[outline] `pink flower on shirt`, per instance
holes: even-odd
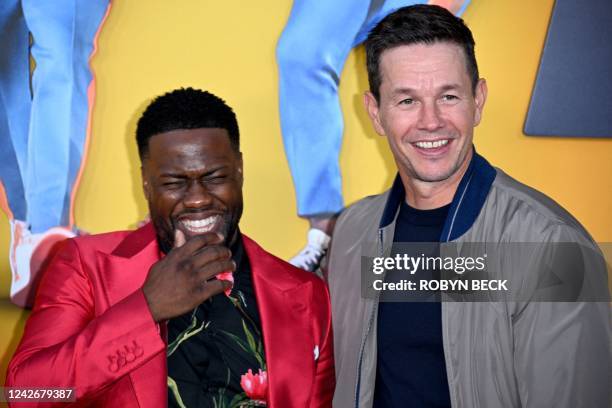
[[[246,394],[250,399],[260,403],[265,403],[266,399],[268,382],[267,381],[267,372],[260,369],[257,374],[253,374],[252,370],[250,368],[246,374],[242,375],[240,384]]]
[[[228,281],[232,283],[232,287],[229,288],[224,291],[225,295],[228,296],[230,295],[234,282],[233,272],[229,271],[227,272],[222,272],[216,275],[216,278],[220,280],[224,280]]]

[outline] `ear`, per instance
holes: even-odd
[[[476,85],[475,96],[475,102],[474,127],[480,123],[482,116],[483,111],[487,96],[488,90],[487,85],[485,79],[481,78]]]
[[[243,161],[242,152],[238,152],[237,155],[237,169],[239,180],[240,185],[242,188],[244,179],[243,172]]]
[[[148,202],[150,201],[151,193],[151,187],[149,183],[147,170],[145,168],[144,162],[140,167],[141,173],[142,185],[145,198]]]
[[[379,104],[374,95],[370,91],[364,92],[364,104],[376,132],[381,136],[385,136],[385,132],[381,124],[379,113]]]

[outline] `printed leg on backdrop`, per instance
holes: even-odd
[[[18,284],[14,280],[11,289],[11,300],[21,306],[31,306],[40,274],[60,242],[69,237],[74,236],[71,207],[73,190],[80,170],[88,133],[88,123],[91,105],[91,97],[88,93],[93,78],[89,68],[89,60],[95,48],[95,39],[108,8],[108,0],[44,0],[21,0],[25,19],[33,38],[32,54],[36,63],[32,81],[33,96],[29,122],[29,131],[27,141],[27,167],[21,173],[27,205],[26,224],[11,256],[13,273],[21,278]]]
[[[316,270],[329,244],[336,216],[343,207],[340,170],[338,162],[343,130],[343,122],[338,93],[339,77],[350,50],[364,41],[370,29],[385,16],[397,8],[424,2],[401,0],[358,2],[343,0],[331,2],[310,2],[302,0],[295,0],[289,19],[277,45],[277,59],[279,71],[279,97],[281,126],[286,155],[294,182],[299,216],[308,219],[310,223],[307,245],[289,262],[306,270]],[[438,0],[432,1],[459,13],[467,6],[468,0]]]
[[[329,232],[322,227],[315,228],[316,221],[324,224],[343,208],[340,171],[338,160],[342,140],[343,122],[338,93],[339,77],[356,35],[368,15],[368,4],[345,0],[330,2],[311,2],[303,0],[295,0],[289,19],[277,45],[277,59],[279,71],[279,95],[281,126],[285,150],[295,188],[299,216],[309,219],[311,226],[308,245],[289,262],[308,270],[315,270],[329,243]]]
[[[0,54],[0,146],[0,172],[2,209],[9,219],[11,238],[9,249],[9,261],[12,275],[11,282],[12,291],[22,289],[29,280],[28,271],[19,271],[16,265],[16,250],[28,233],[28,226],[26,222],[27,208],[24,189],[23,176],[27,167],[27,139],[31,106],[29,48],[29,34],[22,11],[20,0],[6,0],[0,7],[0,49],[4,50]]]

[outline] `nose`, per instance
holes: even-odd
[[[210,204],[212,200],[212,196],[203,183],[196,181],[192,180],[189,184],[184,196],[183,201],[185,208],[201,208],[206,206]]]
[[[434,131],[440,129],[444,124],[443,118],[441,116],[439,106],[434,102],[422,102],[421,108],[419,112],[419,116],[417,125],[420,130],[430,131]]]

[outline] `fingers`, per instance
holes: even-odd
[[[187,254],[192,254],[201,249],[208,246],[221,244],[223,242],[223,238],[220,234],[213,232],[208,232],[201,235],[193,236],[187,241],[183,232],[177,229],[175,232],[175,248],[176,246],[176,238],[180,232],[182,243],[181,247],[183,252]]]
[[[184,245],[186,241],[185,235],[184,234],[181,230],[177,229],[175,229],[174,240],[174,248],[178,248]]]
[[[231,260],[231,251],[226,247],[219,245],[213,245],[204,248],[196,252],[191,256],[190,260],[194,268],[195,269],[199,269],[210,263]]]
[[[229,259],[225,260],[214,261],[204,265],[197,270],[197,275],[196,279],[200,282],[207,281],[215,278],[219,274],[225,272],[234,272],[236,269],[236,265],[233,260]]]
[[[204,281],[211,279],[217,274],[223,272],[232,272],[237,268],[234,262],[231,258],[231,251],[225,246],[219,245],[218,240],[219,236],[213,233],[205,237],[204,235],[191,238],[178,249],[174,251],[172,262],[176,262],[175,266],[193,279],[197,285]],[[177,233],[176,238],[182,239]]]
[[[232,287],[232,285],[229,281],[213,279],[206,281],[202,284],[202,297],[203,295],[202,301],[207,299],[211,297],[224,292]]]

